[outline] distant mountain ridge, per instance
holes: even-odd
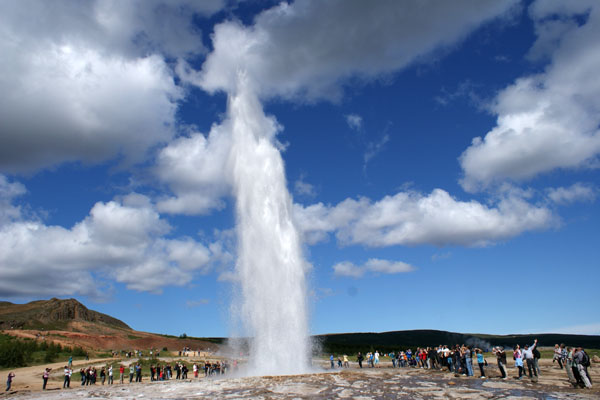
[[[82,321],[105,325],[110,327],[131,330],[129,326],[123,322],[106,314],[91,310],[86,307],[75,299],[67,299],[63,300],[55,298],[48,300],[39,300],[24,304],[15,304],[4,301],[0,302],[0,329],[60,329],[65,328],[72,322]]]

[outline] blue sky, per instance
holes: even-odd
[[[287,3],[247,1],[110,1],[59,1],[49,5],[44,2],[3,1],[0,7],[0,262],[0,298],[18,303],[48,297],[75,297],[93,309],[110,314],[143,331],[200,336],[228,336],[236,254],[235,201],[226,160],[229,153],[227,101],[236,73],[246,74],[265,111],[280,127],[276,139],[285,163],[287,186],[294,200],[294,222],[303,239],[305,257],[312,266],[308,274],[311,333],[382,331],[426,328],[499,334],[541,332],[600,334],[598,302],[600,106],[600,44],[600,9],[596,1],[492,1],[424,2],[298,1]]]

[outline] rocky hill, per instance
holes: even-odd
[[[208,352],[215,352],[223,340],[217,339],[177,337],[133,330],[125,323],[108,315],[91,310],[75,299],[62,300],[53,298],[52,299],[35,301],[25,304],[15,304],[0,300],[0,340],[2,335],[23,340],[32,340],[50,342],[64,346],[72,347],[79,346],[90,352],[105,351],[130,351],[134,349],[162,349],[167,348],[172,351],[188,348]]]
[[[64,300],[53,298],[52,299],[35,301],[25,304],[15,304],[8,302],[0,302],[0,329],[40,329],[53,330],[66,328],[70,323],[77,322],[88,322],[101,325],[129,330],[131,329],[128,325],[121,321],[108,315],[91,310],[86,307],[78,301],[74,299],[68,299]]]

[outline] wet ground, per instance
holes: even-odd
[[[13,393],[0,395],[0,399],[6,396],[19,400],[32,399],[94,399],[98,398],[119,399],[194,399],[209,398],[232,399],[326,399],[337,398],[360,399],[509,399],[514,398],[537,399],[600,399],[599,389],[573,389],[563,382],[552,383],[532,382],[528,380],[516,380],[512,378],[505,380],[494,378],[484,380],[477,378],[457,377],[446,372],[411,369],[383,369],[351,369],[301,375],[263,377],[223,378],[116,385],[111,386],[77,387],[77,381],[70,390],[54,390],[43,392],[30,392],[23,390]]]

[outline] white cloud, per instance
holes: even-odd
[[[279,96],[290,98],[300,96],[307,99],[325,98],[336,99],[341,93],[340,83],[346,78],[357,76],[366,79],[374,79],[402,68],[437,49],[453,45],[483,23],[506,13],[517,1],[404,2],[392,0],[369,2],[358,0],[336,0],[324,2],[315,0],[298,0],[291,4],[284,2],[258,15],[252,26],[247,27],[236,21],[227,21],[216,26],[213,35],[213,52],[208,56],[200,74],[181,68],[183,78],[210,91],[223,90],[229,93],[235,92],[236,76],[240,70],[245,71],[262,97]]]
[[[363,276],[365,271],[360,267],[350,262],[341,262],[333,266],[334,274],[337,276],[344,276],[356,278],[359,278]]]
[[[535,2],[530,13],[536,24],[539,44],[534,47],[534,52],[542,52],[538,49],[544,47],[544,53],[551,52],[551,63],[543,73],[520,78],[516,82],[499,93],[491,110],[498,115],[497,125],[482,138],[477,137],[459,158],[465,175],[461,183],[466,190],[473,191],[504,180],[524,180],[558,168],[585,168],[593,165],[600,151],[600,81],[595,78],[600,67],[600,42],[596,39],[600,34],[600,7],[597,2],[574,2],[570,7],[558,2]],[[553,26],[557,18],[562,21],[560,29]],[[574,20],[583,16],[585,23],[579,24]]]
[[[501,195],[494,206],[487,206],[475,201],[459,201],[440,189],[436,189],[426,196],[415,192],[401,192],[374,202],[366,198],[355,199],[347,199],[334,206],[329,206],[319,203],[305,207],[295,204],[294,215],[298,226],[302,232],[307,243],[312,244],[328,239],[330,233],[335,233],[338,241],[343,245],[360,244],[375,247],[429,244],[439,246],[452,245],[481,246],[516,236],[526,231],[548,228],[555,223],[555,218],[549,209],[528,203],[521,194],[511,191]]]
[[[350,128],[358,131],[361,130],[362,126],[362,118],[360,115],[354,114],[349,114],[345,116],[346,120],[347,123]]]
[[[227,166],[231,144],[230,124],[228,119],[221,124],[213,126],[208,136],[195,132],[188,137],[179,138],[160,151],[157,162],[156,173],[161,181],[169,186],[175,196],[160,198],[157,207],[162,212],[187,215],[204,214],[214,209],[220,209],[224,207],[223,196],[229,194],[231,182],[229,170]]]
[[[364,266],[367,270],[377,273],[390,274],[395,274],[409,272],[414,271],[415,267],[403,262],[378,259],[369,259]]]
[[[568,187],[551,188],[547,189],[547,196],[554,202],[558,204],[567,204],[581,201],[585,201],[589,202],[594,201],[597,195],[597,190],[595,187],[581,183],[576,183]]]
[[[58,226],[49,226],[37,221],[18,219],[0,224],[0,296],[7,297],[53,295],[64,296],[78,294],[98,297],[102,295],[102,288],[107,280],[115,280],[126,284],[128,288],[141,291],[160,292],[162,287],[169,285],[181,286],[189,283],[195,274],[210,271],[214,256],[210,249],[190,238],[168,239],[164,236],[170,232],[170,225],[158,215],[147,197],[135,193],[122,198],[107,202],[99,202],[95,204],[86,218],[69,229]]]
[[[377,274],[394,274],[410,272],[414,271],[416,268],[404,262],[379,259],[369,259],[364,265],[356,265],[350,262],[342,262],[333,266],[335,276],[346,276],[355,278],[359,278],[363,276],[368,272],[371,272]]]
[[[294,192],[299,195],[302,196],[311,197],[315,197],[317,194],[314,185],[304,181],[305,176],[301,175],[294,183]]]
[[[174,2],[148,1],[122,1],[100,0],[83,2],[62,0],[49,2],[8,0],[0,3],[0,52],[4,61],[0,64],[0,90],[3,100],[0,104],[0,168],[10,172],[30,171],[68,161],[98,162],[120,156],[128,163],[141,161],[152,146],[168,141],[173,136],[177,103],[183,96],[183,91],[175,84],[172,71],[161,55],[180,56],[205,52],[200,32],[191,24],[195,15],[207,15],[219,9],[223,1],[196,2],[179,0]]]

